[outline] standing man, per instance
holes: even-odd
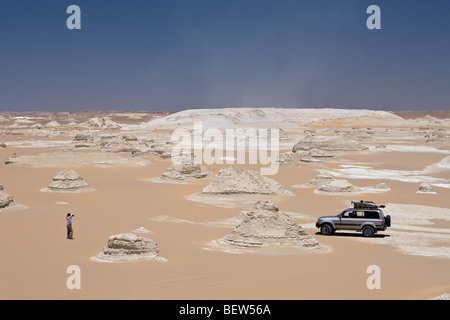
[[[74,215],[70,213],[68,213],[66,217],[67,225],[67,239],[73,239],[72,219],[73,216],[74,218]]]

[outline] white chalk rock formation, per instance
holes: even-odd
[[[204,188],[201,193],[204,194],[291,194],[291,192],[287,190],[277,182],[261,175],[257,172],[251,170],[247,170],[237,166],[231,165],[220,170],[211,183]]]
[[[441,171],[450,169],[450,156],[447,156],[439,162],[431,165],[427,167],[426,168],[425,170],[432,172],[437,171]]]
[[[14,200],[12,196],[3,190],[4,189],[2,185],[0,183],[0,209],[6,208],[12,205]]]
[[[133,141],[126,138],[126,136],[114,135],[103,135],[100,139],[99,145],[101,146],[101,151],[106,152],[118,153],[123,152],[131,152],[134,148],[134,143]]]
[[[442,160],[438,163],[435,165],[439,168],[448,169],[450,168],[450,156],[448,156]]]
[[[155,156],[159,157],[163,159],[167,159],[171,157],[171,152],[165,147],[161,145],[158,145],[154,144],[148,145],[148,143],[144,143],[146,144],[136,145],[131,151],[131,156],[133,157],[146,156]],[[153,141],[149,141],[147,142],[151,142]]]
[[[312,157],[309,152],[303,152],[300,158],[300,162],[311,163],[321,163],[321,160],[316,158]]]
[[[299,166],[290,152],[286,152],[281,154],[277,157],[276,165],[281,166]]]
[[[314,248],[320,248],[321,246],[317,240],[311,236],[297,223],[290,218],[287,214],[283,212],[271,201],[258,201],[251,210],[244,215],[244,219],[240,222],[230,234],[224,237],[221,241],[227,244],[243,247],[284,247],[288,246]]]
[[[151,231],[144,227],[140,227],[132,231],[132,233],[151,233]]]
[[[358,188],[353,185],[346,180],[334,180],[330,182],[325,184],[324,184],[317,189],[317,193],[346,193],[358,191]]]
[[[448,144],[448,142],[450,138],[450,133],[446,130],[442,129],[438,129],[430,132],[425,135],[426,143],[427,144]]]
[[[330,182],[335,180],[333,176],[331,175],[326,171],[321,171],[318,175],[306,183],[302,185],[297,186],[300,187],[308,188],[315,187],[320,187],[323,185],[330,183]]]
[[[84,124],[88,127],[94,129],[119,129],[122,127],[107,117],[97,118],[99,117],[95,117],[90,119]]]
[[[30,126],[31,129],[35,129],[40,130],[44,128],[44,126],[42,124],[38,123],[34,124]]]
[[[372,187],[375,189],[382,190],[390,190],[390,187],[388,186],[384,183],[380,183]]]
[[[427,183],[422,183],[419,187],[419,191],[417,191],[417,193],[428,194],[436,194],[436,193],[431,186]]]
[[[272,126],[281,124],[286,125],[290,123],[297,125],[299,123],[305,124],[322,120],[341,119],[347,119],[353,122],[361,120],[366,121],[393,121],[396,123],[403,119],[389,112],[358,109],[321,109],[317,108],[305,109],[275,108],[219,108],[215,109],[197,109],[185,110],[141,124],[139,127],[144,128],[172,128],[180,126],[191,126],[196,121],[202,121],[203,128],[242,128],[244,124],[249,124],[253,129],[256,123],[268,123]]]
[[[196,179],[200,179],[205,178],[212,175],[212,172],[206,168],[198,164],[194,164],[191,160],[183,160],[183,162],[179,164],[174,163],[170,165],[158,180],[159,182],[178,183],[188,183],[189,178]]]
[[[96,147],[96,146],[93,135],[88,133],[81,133],[76,135],[75,134],[74,140],[75,148],[87,148]]]
[[[65,125],[65,127],[70,128],[74,128],[79,126],[78,123],[77,123],[73,121]]]
[[[8,193],[4,190],[3,185],[0,184],[0,211],[4,210],[13,209],[26,209],[27,207],[14,201],[14,200],[13,196]]]
[[[333,158],[334,156],[334,155],[327,152],[323,150],[317,149],[310,149],[308,152],[311,157],[316,158]]]
[[[450,292],[448,292],[446,293],[441,295],[433,298],[430,300],[450,300]]]
[[[357,151],[361,151],[368,150],[368,147],[361,144],[355,141],[350,140],[346,139],[326,140],[318,140],[312,137],[313,138],[303,139],[297,143],[293,147],[292,152],[310,151],[315,149],[320,150],[322,154],[327,156],[327,157],[331,156],[323,151],[341,151],[346,152]],[[313,151],[316,152],[318,155],[318,151]]]
[[[55,175],[51,184],[46,188],[41,191],[56,192],[73,192],[86,191],[91,190],[91,186],[86,183],[83,179],[78,173],[71,169],[67,169],[59,172]]]
[[[159,256],[159,251],[157,243],[152,240],[133,233],[123,233],[109,237],[107,244],[99,254],[91,259],[98,262],[117,262],[141,260],[149,260],[166,261]]]
[[[61,124],[56,121],[52,121],[46,124],[45,125],[46,128],[57,128],[61,127]]]

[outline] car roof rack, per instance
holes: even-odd
[[[374,209],[383,208],[386,206],[384,205],[379,205],[375,203],[372,201],[366,201],[362,200],[358,201],[352,200],[351,203],[353,204],[354,208],[361,209]]]

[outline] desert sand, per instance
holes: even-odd
[[[450,143],[450,113],[446,111],[430,113],[398,113],[359,110],[299,109],[243,109],[188,110],[171,115],[140,112],[21,113],[0,113],[0,183],[5,205],[0,210],[0,236],[3,244],[0,248],[0,299],[393,299],[428,299],[448,297],[450,286]],[[275,175],[266,176],[290,194],[241,194],[234,188],[230,198],[202,202],[192,198],[220,182],[215,175],[230,164],[202,165],[201,174],[195,178],[178,175],[184,171],[170,169],[171,133],[178,128],[193,129],[194,121],[203,121],[203,129],[280,128],[280,154],[289,154]],[[271,201],[297,226],[328,250],[319,252],[287,246],[252,251],[251,247],[239,252],[210,246],[212,241],[227,238],[245,219],[245,212],[251,211],[257,201]],[[338,232],[332,236],[321,236],[314,224],[319,216],[338,214],[354,200],[374,200],[387,206],[384,211],[392,216],[392,227],[372,238],[364,238],[357,232]],[[150,252],[151,259],[111,259],[107,264],[92,258],[102,253],[110,238],[119,235],[128,241],[144,243],[144,253]],[[75,170],[96,192],[41,192],[61,170]],[[367,267],[378,265],[381,271],[381,289],[371,290],[365,285],[368,278]],[[70,265],[80,266],[82,288],[70,290],[66,285]],[[69,211],[75,214],[73,220],[74,240],[66,240],[66,215]],[[239,168],[259,172],[258,164],[239,164]],[[164,175],[183,183],[159,183]],[[187,173],[197,173],[197,167],[191,168]],[[317,190],[332,181],[336,184]],[[122,245],[112,245],[122,253]]]

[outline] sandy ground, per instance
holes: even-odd
[[[418,184],[386,179],[347,179],[357,186],[368,186],[384,182],[392,189],[388,192],[365,195],[345,195],[333,196],[316,194],[313,189],[294,188],[293,185],[305,183],[317,175],[320,166],[302,163],[299,167],[281,167],[277,175],[270,176],[292,192],[295,196],[272,200],[284,211],[298,213],[296,220],[321,243],[331,248],[331,253],[321,254],[303,250],[288,249],[262,254],[236,254],[208,249],[208,243],[229,234],[234,227],[212,223],[237,216],[240,211],[251,208],[241,203],[231,209],[187,200],[186,196],[199,192],[208,183],[207,179],[183,185],[166,184],[142,181],[142,178],[157,178],[172,162],[147,156],[150,165],[139,167],[116,166],[105,168],[86,165],[75,169],[96,191],[83,194],[44,193],[39,191],[48,185],[60,168],[4,165],[4,160],[14,154],[34,154],[45,152],[42,148],[9,148],[0,150],[0,178],[5,190],[14,196],[16,202],[26,205],[27,209],[8,209],[0,212],[0,299],[350,299],[428,299],[450,291],[450,257],[417,255],[403,252],[394,240],[399,234],[395,227],[397,217],[393,216],[393,227],[373,238],[365,239],[358,233],[339,233],[329,237],[318,234],[314,224],[319,216],[337,214],[354,200],[369,199],[381,203],[412,204],[449,208],[450,189],[435,187],[436,195],[417,194]],[[131,231],[143,226],[152,232],[142,235],[157,241],[161,255],[167,262],[148,261],[121,263],[98,263],[89,259],[99,253],[111,235]],[[363,155],[344,156],[347,161],[368,163],[388,169],[420,170],[443,159],[446,155],[438,153],[412,152],[374,153],[369,160]],[[67,269],[71,265],[78,265],[81,271],[81,290],[69,290],[66,285]],[[365,284],[370,275],[365,271],[371,265],[379,265],[381,272],[381,290],[369,290]],[[65,217],[68,211],[74,213],[74,240],[66,240]],[[450,230],[450,220],[434,219],[432,227],[441,229]],[[171,220],[152,219],[160,216],[182,219],[189,222],[175,222]],[[328,168],[339,168],[339,163],[329,163]],[[448,249],[450,244],[445,237],[442,246]],[[448,171],[435,176],[450,178]],[[5,136],[2,141],[15,140],[14,136]],[[216,173],[222,166],[209,166]],[[409,232],[420,236],[421,230]],[[45,153],[59,149],[46,148]]]

